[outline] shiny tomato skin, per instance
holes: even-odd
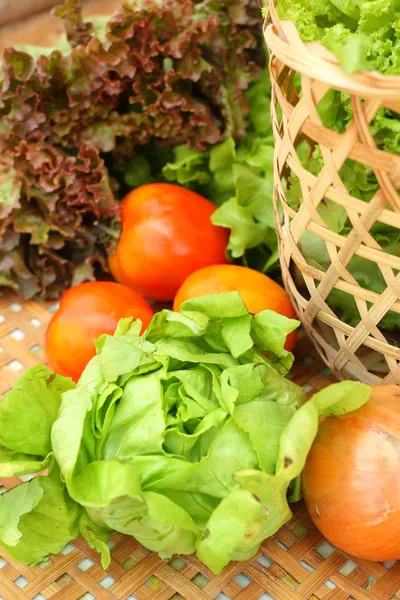
[[[302,478],[304,496],[309,513],[315,524],[328,541],[341,550],[363,559],[382,562],[400,559],[400,409],[400,388],[392,385],[380,385],[373,388],[371,399],[360,409],[345,415],[328,417],[320,425],[317,436],[308,457]]]
[[[146,329],[152,317],[153,313],[149,303],[133,290],[123,285],[112,282],[88,282],[69,289],[62,297],[59,308],[51,320],[45,335],[45,355],[50,368],[56,372],[72,379],[76,382],[87,364],[95,354],[94,340],[104,333],[112,335],[115,331],[118,322],[121,318],[132,317],[139,318],[143,324],[142,331]]]
[[[174,310],[179,311],[180,306],[185,300],[206,295],[238,291],[250,312],[257,313],[266,309],[273,310],[282,315],[295,319],[296,315],[294,308],[286,291],[278,284],[264,274],[246,267],[222,264],[206,267],[190,275],[180,288],[174,300]],[[297,338],[296,330],[287,337],[285,348],[292,352]]]
[[[227,262],[226,255],[229,233],[227,229],[215,226],[211,222],[211,217],[216,208],[213,204],[203,197],[180,186],[161,183],[154,183],[141,186],[129,193],[122,203],[122,233],[115,252],[109,256],[109,267],[116,280],[134,289],[146,298],[161,301],[172,301],[181,284],[193,272],[207,265]]]

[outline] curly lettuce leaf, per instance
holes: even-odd
[[[5,177],[0,170],[0,218],[3,219],[12,213],[12,211],[20,207],[20,202],[22,182],[16,171],[11,169]]]
[[[331,51],[336,55],[344,71],[350,75],[359,71],[375,69],[388,74],[400,74],[400,66],[399,55],[400,49],[398,24],[399,20],[398,8],[395,0],[373,0],[366,2],[362,0],[320,0],[310,3],[305,0],[296,0],[292,2],[285,0],[278,0],[278,11],[282,19],[295,21],[303,41],[315,41],[319,40]]]
[[[151,492],[142,492],[146,508],[146,513],[140,517],[131,514],[129,510],[119,512],[114,509],[111,514],[106,514],[105,519],[108,524],[122,533],[132,536],[151,551],[158,552],[161,558],[170,558],[175,554],[190,554],[195,551],[198,534],[198,528],[188,512],[164,495]]]
[[[280,373],[292,359],[284,350],[285,337],[298,323],[266,311],[255,315],[249,314],[240,296],[234,293],[191,299],[182,305],[180,314],[165,310],[154,316],[146,334],[140,336],[141,322],[123,318],[113,336],[102,336],[96,343],[97,355],[88,364],[77,385],[65,390],[51,432],[50,453],[44,458],[4,448],[0,453],[0,468],[25,470],[30,466],[49,466],[51,473],[0,497],[0,543],[15,559],[32,564],[59,550],[79,532],[100,555],[104,568],[111,562],[106,538],[114,531],[130,535],[163,558],[193,552],[216,574],[231,561],[254,557],[261,542],[290,518],[289,498],[299,497],[299,476],[316,433],[320,415],[339,414],[356,409],[368,400],[371,388],[351,382],[331,386],[307,402],[304,391]],[[59,399],[59,387],[52,385],[48,391]],[[19,415],[14,411],[9,418],[12,425],[18,422]],[[34,379],[41,382],[43,373],[39,368]]]
[[[0,477],[4,478],[35,474],[44,471],[50,464],[52,456],[50,452],[43,460],[41,457],[12,451],[2,447],[0,450]]]
[[[175,150],[174,158],[165,165],[162,172],[166,179],[194,189],[203,194],[219,207],[212,217],[213,223],[231,230],[228,250],[232,257],[266,272],[276,267],[278,262],[277,243],[272,199],[273,187],[273,161],[274,151],[271,125],[268,117],[270,104],[269,93],[270,84],[267,69],[257,81],[250,86],[247,92],[247,99],[250,107],[249,116],[250,124],[243,139],[236,141],[232,137],[220,144],[214,145],[208,152],[201,152],[181,146]]]
[[[107,434],[104,438],[101,449],[101,456],[106,460],[127,460],[134,455],[160,453],[162,446],[162,438],[165,428],[165,423],[162,402],[162,389],[160,378],[157,373],[136,376],[129,380],[125,386],[116,412],[110,424]]]
[[[321,391],[294,413],[280,436],[279,443],[279,452],[275,473],[269,474],[261,470],[242,470],[234,475],[241,490],[234,490],[224,499],[213,513],[207,525],[207,529],[198,544],[197,552],[200,559],[214,572],[218,573],[232,560],[246,560],[255,555],[262,540],[272,535],[286,522],[291,518],[291,512],[287,502],[287,492],[291,481],[295,480],[303,470],[308,453],[317,433],[320,414],[341,414],[359,408],[368,401],[371,393],[371,387],[355,382],[345,382],[341,384],[335,384]]]
[[[245,560],[251,558],[256,553],[261,542],[265,538],[260,536],[265,518],[265,509],[255,495],[244,489],[239,489],[231,492],[228,497],[223,499],[219,505],[214,511],[208,523],[206,532],[198,544],[197,551],[198,558],[215,573],[220,573],[231,560]]]
[[[87,468],[70,481],[69,488],[72,494],[87,510],[91,520],[101,531],[108,529],[131,535],[151,550],[159,553],[164,557],[169,557],[176,552],[185,554],[194,552],[197,535],[197,527],[187,512],[166,497],[152,492],[143,492],[140,485],[139,473],[131,464],[111,460],[90,463]]]
[[[57,298],[66,288],[107,272],[107,252],[114,233],[118,235],[120,207],[116,197],[122,198],[127,188],[162,179],[162,168],[173,159],[173,148],[186,144],[194,153],[187,166],[179,164],[177,178],[185,185],[212,185],[210,174],[202,166],[203,158],[214,147],[232,138],[235,144],[246,134],[250,107],[245,93],[266,65],[258,5],[252,0],[223,0],[219,2],[195,2],[191,0],[172,0],[166,3],[150,0],[122,5],[113,16],[93,17],[93,23],[83,22],[79,2],[68,0],[54,12],[64,20],[66,34],[49,49],[27,46],[6,49],[2,58],[0,77],[0,154],[9,170],[17,175],[0,186],[0,198],[4,199],[0,213],[0,284],[14,288],[27,298],[40,294],[47,298]],[[177,163],[183,158],[177,150]]]
[[[79,520],[82,509],[69,497],[65,485],[61,479],[59,470],[55,464],[48,475],[36,478],[13,489],[4,493],[1,497],[0,504],[0,544],[12,559],[30,565],[35,565],[47,559],[50,555],[59,553],[67,544],[76,538],[79,533]]]
[[[51,433],[51,441],[54,454],[62,475],[65,480],[72,476],[76,467],[83,468],[96,457],[96,441],[93,435],[91,424],[91,412],[96,394],[96,389],[91,390],[87,384],[65,393],[63,398],[57,419],[54,424]]]
[[[300,326],[300,322],[296,320],[288,318],[273,311],[265,310],[260,313],[255,315],[252,322],[252,336],[256,343],[261,349],[272,352],[278,356],[282,356],[287,336],[294,331]]]
[[[110,531],[108,528],[102,527],[93,523],[86,512],[83,511],[79,522],[79,529],[81,535],[88,545],[91,548],[100,554],[102,567],[103,569],[107,569],[111,562],[110,549],[107,543],[110,535]]]
[[[51,429],[57,417],[61,401],[62,394],[68,390],[72,390],[75,386],[72,380],[56,374],[41,365],[37,365],[27,370],[17,382],[13,390],[7,393],[0,405],[0,444],[13,451],[45,458],[51,451]]]
[[[22,534],[18,527],[22,517],[34,509],[43,497],[44,492],[37,478],[27,483],[19,485],[8,492],[0,496],[0,538],[1,542],[9,546],[16,546],[21,538]]]
[[[304,392],[270,367],[266,358],[256,364],[238,365],[231,355],[246,353],[254,343],[251,337],[251,318],[239,294],[231,294],[188,300],[182,307],[182,314],[163,311],[154,317],[145,337],[153,341],[139,344],[138,325],[128,320],[121,322],[114,338],[104,337],[96,344],[100,356],[93,360],[83,375],[77,389],[81,387],[85,402],[79,402],[75,389],[64,395],[59,419],[53,427],[53,447],[72,497],[85,507],[92,522],[103,531],[113,529],[133,535],[148,547],[167,557],[174,552],[192,552],[219,502],[230,495],[237,486],[234,475],[238,471],[261,467],[273,472],[277,454],[276,440],[296,409],[304,400]],[[113,416],[106,428],[96,428],[103,438],[96,451],[101,461],[90,459],[87,422],[103,422],[92,414],[104,415],[105,398],[114,397],[118,384],[110,384],[106,373],[101,368],[103,352],[111,363],[122,364],[131,351],[131,343],[145,356],[147,350],[153,350],[158,368],[151,373],[134,375],[136,360],[130,379],[123,384],[123,393],[112,400]],[[206,338],[218,346],[225,345],[225,353],[205,351],[200,340]],[[266,346],[273,337],[267,326],[261,326],[258,336]],[[108,338],[123,343],[115,354],[109,352]],[[104,551],[101,541],[89,530],[89,542]],[[171,358],[184,368],[166,372]],[[243,346],[243,322],[250,341]],[[119,380],[122,372],[115,370],[113,379]],[[265,421],[265,428],[260,428],[260,413]],[[72,445],[69,432],[72,427],[75,441]],[[287,333],[284,326],[281,333],[283,343]],[[68,453],[62,452],[68,438]],[[265,435],[270,441],[268,445],[262,442]],[[268,322],[268,312],[261,323]],[[212,325],[219,322],[217,330]]]

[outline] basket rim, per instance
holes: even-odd
[[[264,35],[268,48],[274,56],[287,66],[310,78],[319,80],[335,88],[348,93],[362,96],[364,94],[371,97],[400,97],[400,75],[385,75],[375,71],[362,71],[349,76],[345,73],[335,55],[327,50],[320,42],[303,42],[294,22],[280,20],[277,11],[277,0],[270,0],[264,26]]]

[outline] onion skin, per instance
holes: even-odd
[[[360,409],[346,415],[329,417],[321,423],[318,434],[308,457],[302,480],[305,501],[312,520],[327,540],[339,549],[362,559],[382,562],[400,559],[400,387],[392,385],[381,385],[373,388],[370,400]]]

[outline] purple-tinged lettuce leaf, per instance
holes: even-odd
[[[57,297],[66,287],[106,270],[107,228],[113,227],[119,212],[116,177],[122,181],[124,171],[145,145],[154,144],[157,155],[184,143],[196,151],[205,151],[231,137],[236,141],[246,133],[249,106],[245,91],[265,64],[258,3],[254,0],[206,0],[200,3],[190,0],[126,2],[110,19],[100,18],[89,24],[82,21],[79,1],[68,0],[54,12],[65,21],[67,35],[50,50],[9,48],[5,51],[0,72],[0,160],[16,173],[16,180],[8,182],[7,199],[0,211],[0,283],[19,289],[25,298],[40,293],[45,297]],[[131,184],[146,183],[153,178],[146,168],[139,179],[126,178]]]

